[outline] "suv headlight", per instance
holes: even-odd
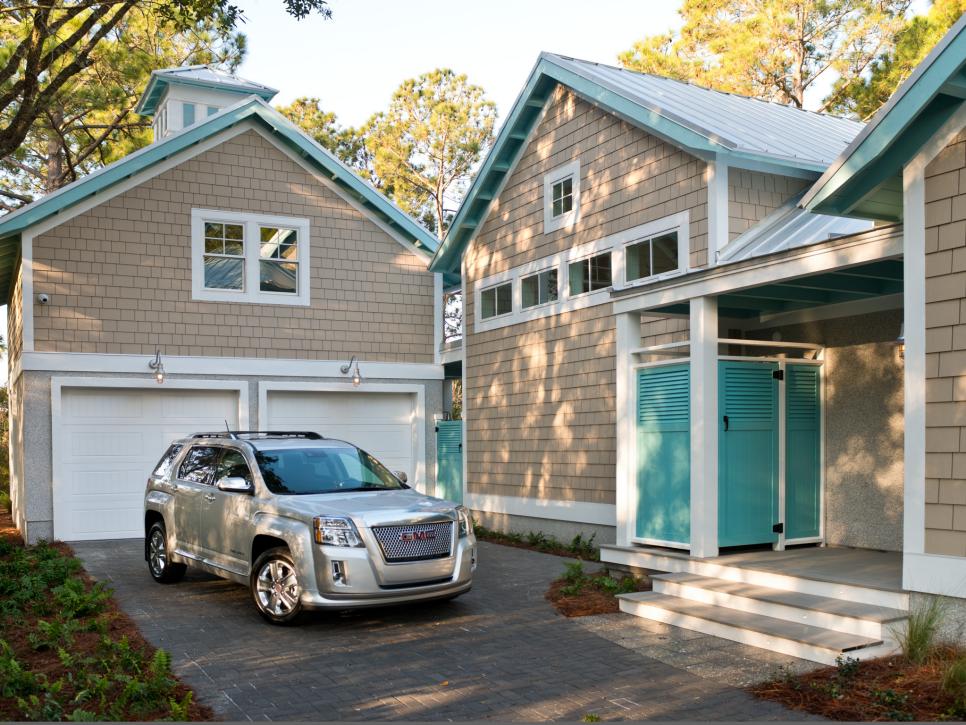
[[[458,506],[456,510],[458,518],[458,526],[459,538],[466,538],[472,529],[472,520],[468,509],[463,506]]]
[[[363,547],[364,545],[357,529],[353,522],[345,517],[315,517],[313,521],[314,537],[317,544],[344,547]]]

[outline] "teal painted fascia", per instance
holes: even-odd
[[[923,61],[920,71],[913,74],[875,118],[806,195],[802,205],[809,211],[827,214],[846,214],[860,207],[864,197],[896,174],[918,152],[920,147],[942,124],[963,100],[957,96],[955,84],[944,91],[944,87],[960,75],[966,62],[966,35],[962,18],[941,43],[934,56]],[[901,209],[893,210],[893,218],[901,218]]]
[[[308,137],[262,100],[253,98],[243,103],[228,108],[160,142],[154,143],[27,206],[0,219],[0,240],[23,231],[165,160],[247,119],[259,121],[275,132],[280,139],[323,172],[345,191],[362,202],[385,223],[424,252],[427,258],[438,248],[438,240],[350,170],[339,160]]]
[[[181,85],[197,87],[238,94],[242,96],[255,95],[269,103],[277,94],[277,90],[269,88],[259,89],[248,86],[239,86],[223,83],[217,83],[165,74],[158,74],[152,73],[147,87],[135,109],[135,113],[145,116],[151,116],[155,113],[157,105],[169,85]]]

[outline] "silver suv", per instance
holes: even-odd
[[[180,580],[188,564],[248,586],[258,611],[271,623],[290,623],[306,608],[347,608],[457,597],[471,588],[477,553],[470,517],[465,507],[418,493],[407,485],[405,473],[392,473],[372,456],[351,444],[309,432],[230,432],[196,434],[171,445],[149,478],[145,498],[145,557],[152,577],[161,584]]]

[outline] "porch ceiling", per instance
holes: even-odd
[[[900,294],[903,290],[903,264],[901,260],[888,259],[816,274],[748,288],[717,296],[719,316],[734,318],[753,318],[766,315],[863,300],[882,296]],[[667,314],[687,314],[689,310],[687,303],[664,306],[654,311]]]

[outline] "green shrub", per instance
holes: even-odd
[[[10,513],[12,510],[12,503],[10,495],[7,491],[0,491],[0,511]]]
[[[958,720],[966,719],[966,655],[962,655],[948,664],[944,673],[942,684],[943,690],[954,699],[954,711],[949,715]]]
[[[938,632],[944,618],[947,607],[946,601],[939,597],[930,597],[921,600],[911,609],[904,629],[899,628],[894,631],[904,656],[911,662],[915,664],[922,664],[934,651]]]
[[[581,558],[592,559],[596,559],[598,555],[598,550],[594,543],[596,536],[595,532],[588,538],[584,538],[582,534],[578,533],[572,540],[567,549],[573,554]]]

